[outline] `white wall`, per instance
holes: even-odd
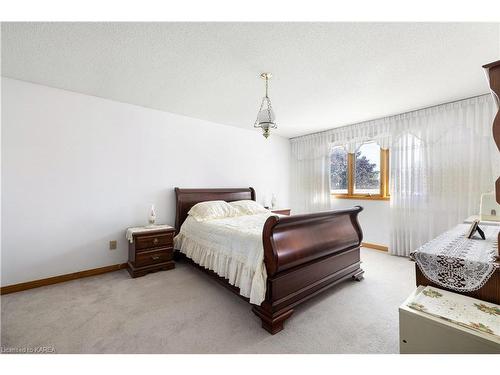
[[[357,205],[361,206],[365,209],[359,214],[359,220],[363,233],[363,242],[367,242],[385,246],[389,246],[390,226],[390,201],[374,200],[362,200],[340,199],[333,199],[332,204],[332,208],[337,209],[351,207]]]
[[[156,204],[159,222],[174,224],[174,187],[255,187],[258,201],[274,192],[280,206],[288,206],[290,141],[274,135],[266,141],[259,132],[251,128],[253,119],[249,119],[249,131],[131,105],[15,80],[2,78],[2,286],[124,262],[127,258],[126,227],[146,224],[149,205]],[[118,250],[108,250],[109,240],[118,240]]]

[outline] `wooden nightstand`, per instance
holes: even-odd
[[[270,211],[273,213],[280,214],[282,215],[286,215],[289,216],[291,213],[291,209],[274,209]]]
[[[127,238],[129,241],[129,250],[128,271],[133,278],[143,276],[148,273],[163,270],[167,270],[175,268],[173,257],[173,239],[175,232],[175,228],[163,225],[157,229],[145,228],[130,228],[127,232]]]

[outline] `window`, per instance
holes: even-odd
[[[334,194],[348,194],[348,180],[347,176],[348,164],[348,155],[343,147],[337,147],[332,150],[331,155],[330,171],[331,185],[331,192]]]
[[[389,199],[388,183],[389,171],[389,167],[388,150],[383,150],[374,142],[367,142],[360,146],[356,153],[347,153],[343,147],[336,147],[332,149],[330,160],[331,193],[339,198],[366,199]]]
[[[354,167],[355,173],[353,194],[380,195],[381,190],[380,162],[381,161],[380,148],[376,143],[372,142],[363,144],[354,155]]]

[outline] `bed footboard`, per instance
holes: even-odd
[[[360,246],[362,239],[362,232],[357,218],[362,209],[359,205],[350,209],[331,211],[312,214],[283,217],[272,216],[266,221],[263,231],[264,259],[268,276],[266,298],[262,305],[253,307],[253,312],[261,318],[263,328],[274,334],[283,329],[283,322],[292,315],[295,306],[328,288],[344,280],[353,278],[359,281],[364,273],[360,267]]]

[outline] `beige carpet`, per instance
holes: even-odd
[[[414,288],[414,264],[406,258],[393,257],[375,250],[363,249],[362,256],[365,278],[362,282],[348,281],[339,285],[296,308],[294,315],[285,323],[285,330],[272,337],[260,327],[260,321],[250,310],[250,305],[243,301],[196,269],[186,264],[178,264],[175,270],[157,273],[132,280],[125,270],[7,295],[1,297],[1,343],[3,347],[21,347],[54,346],[56,353],[398,353],[398,306]]]

